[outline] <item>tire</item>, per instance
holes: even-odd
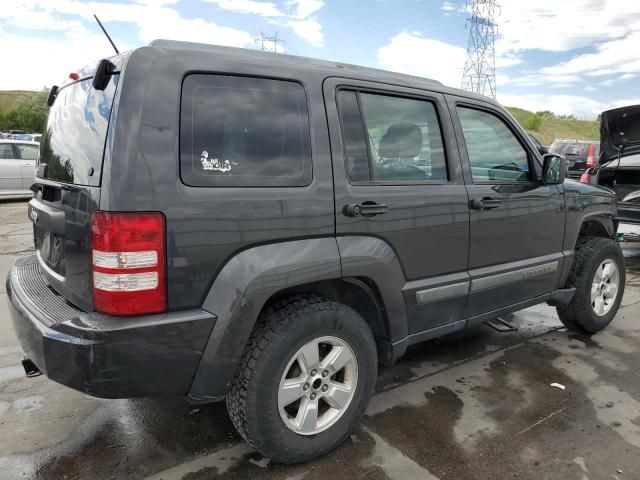
[[[557,311],[561,321],[567,328],[591,334],[597,333],[609,325],[615,316],[620,305],[624,291],[626,275],[624,258],[619,245],[612,239],[596,237],[586,237],[580,239],[576,248],[576,255],[567,282],[567,287],[575,287],[576,291],[571,303],[565,306],[558,306]],[[596,307],[592,301],[592,286],[595,280],[596,274],[602,266],[611,262],[617,269],[618,274],[617,279],[618,288],[615,294],[611,298],[610,303],[602,309],[598,303]],[[611,285],[611,279],[600,282],[607,285]],[[600,314],[595,312],[600,309]]]
[[[263,311],[245,349],[240,366],[226,399],[229,416],[240,435],[263,455],[276,462],[288,464],[309,461],[334,449],[344,441],[363,414],[374,389],[377,373],[377,357],[375,341],[369,327],[360,315],[347,306],[314,295],[299,295],[281,301]],[[323,363],[337,357],[336,352],[341,352],[352,358],[338,373],[328,372],[323,378]],[[296,418],[310,418],[300,414],[304,401],[313,406],[310,395],[317,391],[317,421],[301,422],[296,426]],[[288,398],[282,392],[281,383],[288,379],[297,386],[295,396],[302,394],[301,400],[284,406]],[[341,398],[344,408],[331,408],[329,401],[348,387],[350,392],[348,404]],[[318,365],[307,359],[306,348],[319,352],[320,368],[306,368],[303,364]],[[316,377],[309,376],[317,369]],[[340,384],[340,392],[333,387]],[[329,351],[323,358],[322,351]],[[322,427],[321,419],[327,420]]]

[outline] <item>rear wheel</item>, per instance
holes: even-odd
[[[351,308],[316,296],[297,296],[278,303],[263,312],[246,348],[241,365],[227,398],[228,411],[237,430],[247,441],[264,455],[280,463],[294,463],[307,461],[331,451],[343,441],[363,414],[374,387],[377,371],[377,358],[374,339],[366,322]]]
[[[595,237],[586,237],[579,241],[576,251],[576,256],[568,280],[567,286],[571,286],[577,289],[571,304],[557,308],[560,319],[568,328],[584,331],[588,333],[595,333],[603,329],[612,321],[616,314],[623,296],[626,277],[624,259],[622,252],[618,244],[610,239]]]

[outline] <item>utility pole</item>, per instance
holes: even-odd
[[[270,36],[268,36],[261,32],[260,37],[255,38],[254,41],[259,47],[263,51],[278,53],[281,53],[284,49],[285,41],[278,38],[278,32]]]
[[[491,97],[496,98],[495,61],[495,40],[498,34],[498,26],[495,20],[499,6],[495,0],[467,0],[467,8],[472,13],[466,22],[470,29],[469,34],[466,58],[462,80],[462,89]]]

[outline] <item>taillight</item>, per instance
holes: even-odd
[[[139,315],[166,311],[166,301],[165,224],[164,216],[158,212],[143,213],[131,212],[117,213],[96,211],[92,215],[92,270],[94,309],[99,312],[115,315]]]
[[[588,150],[586,164],[586,168],[591,168],[595,167],[595,152],[594,145],[589,143]]]

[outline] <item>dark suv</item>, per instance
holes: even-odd
[[[598,141],[564,140],[557,139],[549,146],[548,151],[564,157],[567,163],[568,169],[568,176],[573,179],[580,179],[581,175],[589,168],[595,167],[599,156],[600,144]]]
[[[33,224],[36,254],[16,260],[7,282],[15,329],[26,354],[25,367],[32,373],[42,372],[55,381],[97,397],[116,398],[171,395],[188,397],[193,403],[226,399],[231,419],[242,436],[265,455],[279,462],[301,462],[328,452],[345,439],[363,413],[375,386],[378,364],[389,365],[403,355],[408,346],[543,302],[558,306],[559,317],[568,327],[594,333],[608,325],[616,313],[624,290],[625,270],[620,248],[615,241],[616,200],[606,189],[565,180],[566,166],[558,155],[541,156],[514,119],[494,101],[425,79],[323,61],[186,43],[157,41],[145,47],[101,61],[95,69],[82,71],[78,80],[52,90],[47,128],[41,143],[40,165],[28,214]]]

